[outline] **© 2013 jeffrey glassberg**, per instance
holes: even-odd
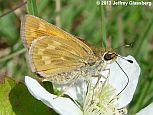
[[[115,5],[113,6],[118,5],[122,5],[127,6],[127,5],[140,6],[151,6],[152,4],[152,2],[144,1],[112,1],[112,5]]]
[[[97,0],[96,4],[99,5],[106,5],[119,6],[129,6],[127,5],[134,6],[152,6],[152,2],[146,1],[114,1],[108,0],[110,1]]]

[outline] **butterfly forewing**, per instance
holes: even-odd
[[[42,36],[54,36],[61,37],[59,38],[69,41],[67,42],[71,42],[71,45],[74,47],[79,45],[81,47],[87,52],[90,54],[91,53],[92,53],[91,47],[90,49],[86,44],[82,43],[83,42],[79,40],[70,34],[64,31],[56,26],[53,25],[37,17],[29,15],[27,15],[22,19],[21,28],[21,38],[23,39],[25,46],[25,47],[29,48],[31,45],[33,40],[38,38]]]

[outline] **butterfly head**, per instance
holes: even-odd
[[[117,58],[118,55],[117,54],[112,48],[106,48],[102,56],[102,60],[103,60],[108,63],[110,63],[114,62]]]

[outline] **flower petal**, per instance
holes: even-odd
[[[121,92],[121,94],[119,96],[119,108],[120,108],[124,107],[130,103],[133,97],[134,93],[135,92],[138,81],[138,80],[140,73],[140,68],[138,64],[135,59],[131,56],[126,56],[128,57],[123,57],[123,58],[132,60],[134,62],[132,63],[131,63],[121,58],[118,58],[117,60],[118,64],[122,67],[120,68],[117,64],[117,63],[108,64],[107,68],[110,68],[110,71],[109,82],[112,86],[116,88],[116,90],[117,94]],[[128,79],[127,81],[126,73],[129,79],[129,82],[126,88],[124,90],[125,85],[126,86]],[[124,72],[122,70],[123,68]]]
[[[151,104],[139,111],[136,115],[152,115],[153,113],[153,103],[151,103]]]
[[[73,100],[77,100],[82,106],[86,95],[87,89],[87,84],[84,78],[81,78],[79,79],[78,80],[73,83],[75,84],[69,85],[54,85],[55,87],[61,91],[64,91],[66,88],[66,92],[63,93],[66,94],[70,96]]]
[[[70,99],[68,98],[61,97],[55,98],[58,96],[51,94],[47,91],[34,79],[30,77],[26,76],[25,77],[25,83],[29,91],[36,99],[40,100],[49,107],[54,109],[57,112],[62,115],[81,115],[83,114],[79,107]]]

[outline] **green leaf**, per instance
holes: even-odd
[[[31,96],[26,87],[23,83],[15,83],[15,81],[9,78],[5,78],[5,82],[1,83],[0,86],[0,115],[35,115],[33,114],[40,115],[50,115],[51,113],[48,107],[44,105],[41,101],[36,100],[33,96]]]

